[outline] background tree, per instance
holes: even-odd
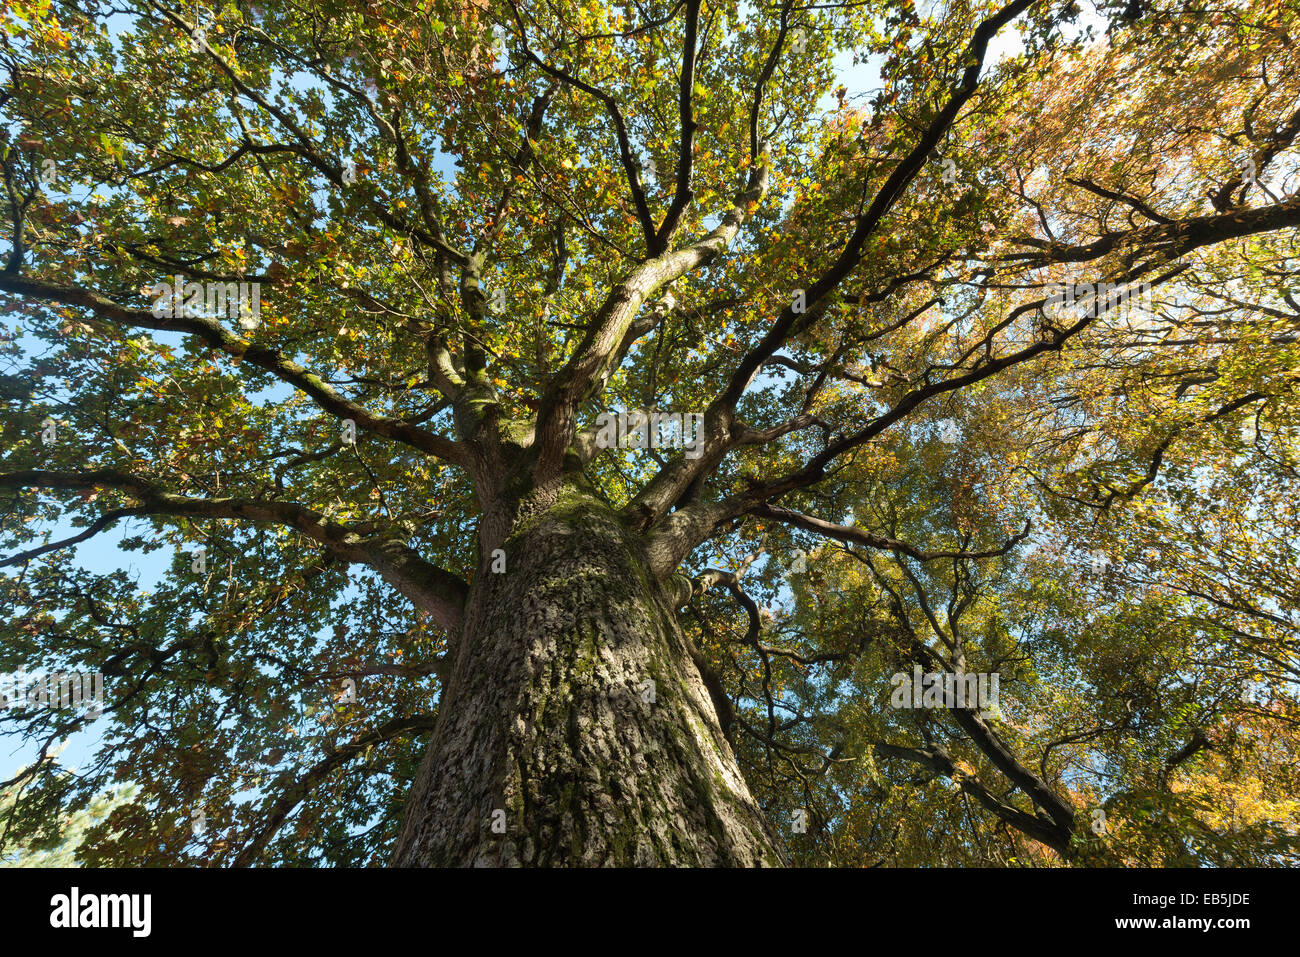
[[[60,817],[56,809],[42,808],[29,802],[20,809],[21,793],[26,782],[49,779],[36,768],[23,768],[18,782],[0,792],[0,812],[8,827],[24,827],[20,822],[25,815],[34,816],[33,827],[25,841],[5,841],[7,849],[0,860],[6,867],[48,868],[78,866],[87,833],[93,826],[102,822],[114,808],[133,799],[136,789],[130,784],[106,792],[92,799],[86,807],[66,817]],[[68,776],[75,772],[62,768],[52,773]],[[44,759],[54,764],[57,755],[51,754]],[[46,794],[54,793],[47,789]]]
[[[94,759],[70,777],[42,759],[17,777],[9,840],[23,840],[120,779],[141,789],[88,835],[86,862],[498,864],[1275,863],[1296,858],[1297,474],[1297,11],[1293,3],[763,3],[234,2],[217,5],[40,1],[3,6],[5,293],[3,668],[100,670],[110,726]],[[916,668],[1001,675],[996,708],[891,708],[889,676]],[[124,522],[127,548],[170,554],[170,570],[154,588],[73,562],[69,548]],[[606,412],[699,413],[698,443],[609,448]],[[16,708],[3,720],[44,753],[87,720],[68,710]],[[1061,307],[1053,283],[1150,287],[1150,310],[1126,301]],[[203,283],[202,308],[167,311],[165,284]],[[259,310],[206,299],[226,283],[257,285]]]

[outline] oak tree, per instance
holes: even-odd
[[[81,845],[85,863],[500,865],[1265,864],[1296,860],[1300,569],[1298,480],[1300,12],[1290,0],[828,1],[225,0],[5,0],[0,49],[3,156],[3,459],[0,463],[0,670],[101,672],[105,717],[18,700],[0,718],[39,758],[6,783],[5,841],[29,842],[118,782],[136,785]],[[158,582],[78,560],[77,548],[116,530],[124,549],[167,559]],[[913,675],[996,676],[994,700],[944,702],[895,691]],[[100,735],[93,759],[69,774],[48,753],[88,725]]]

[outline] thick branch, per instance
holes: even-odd
[[[750,514],[783,522],[808,531],[847,543],[852,542],[905,555],[920,561],[930,561],[938,559],[980,559],[1003,556],[1026,538],[1032,527],[1032,522],[1026,521],[1024,529],[997,548],[974,552],[958,550],[932,551],[923,551],[904,542],[854,527],[834,524],[793,510],[760,504],[749,510]]]
[[[693,197],[692,180],[694,140],[697,124],[694,118],[692,102],[697,52],[696,47],[701,1],[688,0],[686,7],[686,23],[682,62],[679,80],[679,111],[681,128],[675,194],[671,205],[654,239],[652,253],[658,255],[667,249]]]
[[[300,504],[277,501],[234,498],[197,498],[173,494],[140,477],[110,468],[83,472],[29,470],[0,474],[0,488],[82,489],[109,488],[125,492],[142,503],[134,512],[146,515],[170,515],[200,518],[229,518],[276,524],[295,528],[343,560],[367,565],[449,631],[458,628],[468,588],[462,579],[425,560],[398,539],[384,536],[366,537],[353,528],[334,522],[317,512]]]
[[[1027,835],[1051,847],[1063,856],[1068,855],[1071,831],[1035,815],[1027,813],[1001,800],[976,778],[961,771],[945,749],[937,745],[926,748],[914,748],[880,743],[873,746],[878,755],[888,758],[898,758],[919,764],[952,779],[962,791],[972,796],[987,810]]]
[[[165,331],[178,331],[197,336],[210,346],[234,358],[254,364],[304,392],[320,406],[340,419],[352,419],[359,430],[371,432],[403,443],[456,464],[465,464],[468,456],[459,444],[406,422],[376,414],[344,397],[319,377],[271,348],[242,340],[214,319],[203,317],[160,318],[145,310],[126,307],[91,290],[63,285],[42,279],[0,274],[0,290],[30,299],[86,308],[101,319],[121,325]]]

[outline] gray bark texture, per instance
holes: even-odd
[[[777,840],[745,784],[665,589],[649,573],[641,543],[615,514],[576,492],[514,528],[505,543],[506,571],[494,573],[487,557],[471,592],[459,638],[450,650],[439,719],[409,800],[392,860],[395,866],[754,866],[783,864]]]

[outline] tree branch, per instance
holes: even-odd
[[[277,524],[297,529],[341,559],[371,566],[381,577],[450,631],[458,628],[468,589],[462,579],[427,561],[398,539],[384,536],[365,537],[355,529],[333,521],[306,506],[281,501],[234,498],[194,498],[171,493],[142,478],[113,469],[100,469],[86,472],[27,470],[0,474],[0,488],[76,489],[110,488],[127,493],[142,503],[133,512],[146,515],[172,515],[199,518],[230,518]]]
[[[36,278],[0,274],[0,290],[30,299],[86,308],[99,318],[120,325],[164,331],[177,331],[197,336],[212,347],[234,358],[252,363],[305,393],[324,409],[342,419],[352,419],[359,429],[381,435],[458,465],[467,465],[468,455],[460,444],[406,422],[376,414],[347,399],[317,376],[273,349],[244,341],[213,319],[201,317],[160,318],[145,310],[126,307],[93,291]]]

